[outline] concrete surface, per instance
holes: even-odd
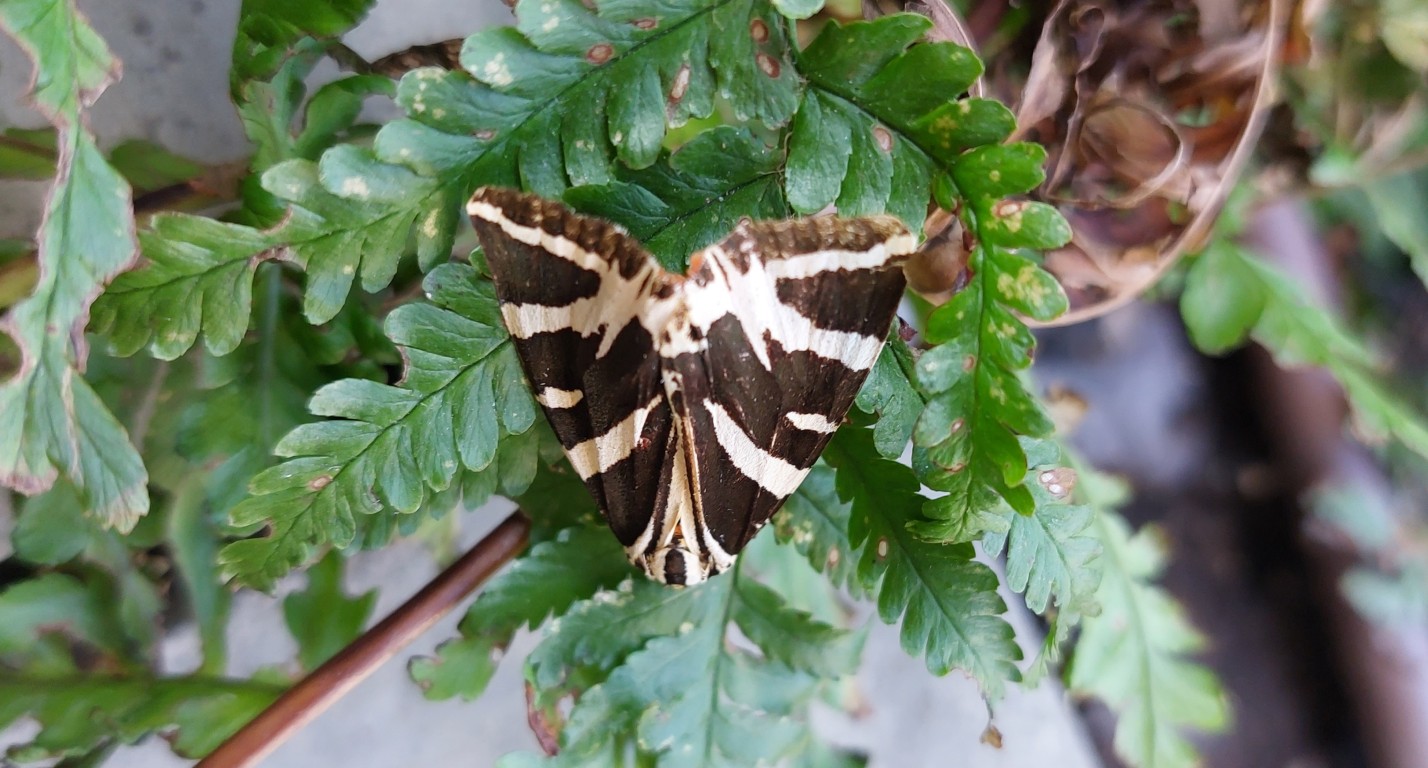
[[[869,750],[875,766],[926,766],[1090,768],[1099,765],[1062,690],[1052,682],[1032,691],[1015,691],[995,710],[1005,746],[998,750],[978,742],[987,721],[987,710],[973,683],[959,674],[936,679],[900,650],[895,628],[877,624],[870,636],[859,683],[867,704],[863,717],[819,716],[820,727],[837,743]],[[101,99],[90,115],[90,123],[105,147],[129,138],[144,138],[195,158],[218,161],[243,157],[247,146],[227,95],[226,70],[239,0],[80,0],[80,5],[125,64],[125,79]],[[405,659],[454,634],[455,616],[430,631],[410,652],[385,666],[263,763],[271,768],[298,767],[487,766],[507,751],[536,748],[525,724],[520,661],[535,639],[522,636],[480,702],[427,703],[405,676]],[[370,18],[348,36],[349,45],[370,58],[414,44],[452,37],[507,18],[505,7],[495,0],[477,4],[455,0],[382,0]],[[276,598],[245,593],[237,596],[231,628],[232,673],[242,675],[262,665],[286,663],[293,651]],[[428,554],[413,542],[402,542],[382,551],[358,556],[349,570],[351,591],[382,587],[376,615],[384,615],[427,581],[436,571]],[[23,103],[31,65],[11,40],[0,37],[0,125],[34,127],[44,122]],[[26,235],[38,225],[42,184],[0,183],[0,236]],[[169,754],[163,741],[152,738],[140,746],[120,751],[107,765],[153,768],[185,764]],[[165,665],[174,672],[189,669],[194,661],[196,639],[190,630],[171,635],[164,648]],[[1039,641],[1030,616],[1014,610],[1011,617],[1030,657]],[[464,539],[474,541],[501,513],[488,510],[466,516]],[[0,737],[0,745],[29,731],[23,727]]]

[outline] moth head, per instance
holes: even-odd
[[[706,562],[680,543],[671,543],[646,556],[641,565],[652,578],[671,586],[692,586],[706,581],[714,573],[711,562]]]

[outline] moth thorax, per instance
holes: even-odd
[[[701,560],[696,554],[687,549],[680,542],[672,542],[647,557],[643,567],[655,579],[671,586],[692,586],[707,580],[711,574],[709,565]]]
[[[658,339],[660,356],[672,359],[682,353],[697,352],[702,335],[697,326],[693,325],[687,305],[680,305],[670,315],[667,322]]]

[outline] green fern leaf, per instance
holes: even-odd
[[[974,560],[971,544],[931,543],[916,537],[907,525],[917,519],[923,502],[913,470],[878,455],[870,431],[857,428],[844,428],[834,437],[823,458],[837,470],[838,495],[853,505],[848,537],[863,550],[858,575],[867,589],[878,594],[878,613],[885,623],[901,622],[902,646],[909,654],[923,656],[929,670],[940,675],[959,667],[975,677],[989,696],[1000,697],[1006,682],[1019,679],[1015,662],[1022,657],[1011,628],[1000,616],[1006,607],[997,593],[997,577],[990,569]]]
[[[1037,478],[1062,460],[1058,446],[1049,441],[1025,439],[1028,455],[1045,454],[1031,459],[1034,465],[1026,482],[1036,504],[1032,515],[1007,514],[1008,525],[1005,530],[990,531],[983,539],[987,552],[995,556],[1006,550],[1006,578],[1008,587],[1024,595],[1028,608],[1043,615],[1055,603],[1059,628],[1068,629],[1082,617],[1098,610],[1095,596],[1100,580],[1100,544],[1091,529],[1094,514],[1089,506],[1068,504],[1050,493]]]
[[[1052,430],[1049,420],[1015,375],[1030,362],[1034,341],[1017,314],[1045,320],[1066,310],[1066,299],[1055,279],[1012,249],[1054,247],[1069,239],[1069,227],[1050,206],[1001,199],[1028,191],[1041,181],[1044,151],[1030,144],[1000,145],[1015,125],[1011,113],[999,103],[970,97],[957,98],[983,71],[972,52],[950,43],[913,44],[931,27],[926,18],[904,14],[845,25],[829,24],[798,58],[798,67],[809,82],[791,131],[787,188],[794,209],[810,213],[834,202],[845,215],[891,211],[916,231],[921,228],[934,181],[963,200],[959,212],[965,229],[976,236],[968,261],[969,285],[928,319],[927,340],[940,345],[921,355],[914,375],[927,401],[913,432],[923,483],[949,495],[927,503],[918,533],[934,541],[970,541],[996,523],[991,508],[1002,500],[1028,515],[1035,505],[1023,482],[1028,464],[1016,436],[1044,436]],[[887,437],[883,452],[891,456],[893,438]]]
[[[1101,607],[1099,615],[1085,618],[1068,674],[1071,689],[1101,698],[1119,717],[1115,733],[1115,751],[1130,763],[1143,768],[1187,768],[1200,762],[1192,746],[1180,732],[1184,727],[1214,732],[1225,728],[1229,715],[1225,693],[1211,671],[1184,658],[1202,647],[1202,639],[1184,618],[1180,606],[1154,582],[1164,564],[1164,545],[1152,527],[1132,535],[1125,521],[1110,509],[1125,492],[1107,478],[1083,470],[1078,484],[1096,512],[1092,528],[1104,546],[1102,561],[1104,575],[1095,596]]]
[[[825,574],[831,582],[856,594],[862,592],[862,582],[856,577],[861,551],[848,538],[850,505],[838,497],[835,485],[837,475],[825,464],[819,463],[812,468],[803,482],[772,521],[779,541],[791,544],[801,552],[813,568]]]
[[[878,415],[878,419],[874,426],[874,440],[880,454],[886,458],[895,459],[900,457],[908,444],[925,403],[913,382],[914,360],[912,351],[898,334],[899,329],[895,323],[889,339],[854,402],[862,412]]]
[[[70,0],[19,0],[0,4],[0,25],[13,35],[34,61],[34,101],[57,128],[57,177],[47,197],[42,225],[37,237],[40,279],[31,296],[13,307],[5,322],[20,351],[20,370],[0,385],[0,484],[31,494],[48,489],[62,473],[80,490],[90,514],[106,524],[127,531],[148,511],[147,472],[123,428],[79,374],[87,355],[82,331],[90,306],[106,282],[137,259],[130,186],[105,159],[81,121],[81,112],[118,78],[119,63]]]
[[[201,677],[154,678],[145,676],[109,677],[98,675],[54,679],[21,677],[0,673],[0,730],[27,714],[40,724],[40,731],[26,745],[11,747],[6,756],[21,763],[85,755],[114,739],[131,744],[162,730],[177,754],[194,759],[206,755],[280,696],[283,687],[256,681]]]
[[[375,606],[377,592],[372,590],[356,597],[348,597],[341,586],[345,562],[339,553],[331,552],[306,572],[308,584],[304,590],[292,592],[284,598],[282,607],[285,624],[298,645],[298,659],[304,670],[311,672],[357,638],[361,633]]]
[[[579,695],[561,734],[562,761],[577,761],[608,753],[635,733],[635,749],[661,765],[743,765],[787,756],[807,738],[806,707],[823,679],[840,676],[854,669],[858,648],[854,637],[784,606],[779,594],[744,577],[737,571],[700,587],[676,593],[646,585],[623,589],[606,598],[598,596],[566,616],[533,656],[536,684],[555,679],[548,674],[550,665],[595,667],[600,682]],[[619,631],[572,646],[560,640],[561,635],[598,621]],[[737,626],[761,651],[758,657],[725,642],[731,626]],[[544,688],[544,696],[563,695],[565,688]],[[580,616],[581,626],[567,627],[570,617]],[[546,649],[553,642],[558,655]]]
[[[639,170],[621,169],[612,183],[575,187],[565,192],[565,200],[580,211],[620,222],[668,268],[682,274],[689,255],[727,235],[741,218],[782,218],[790,213],[780,185],[781,155],[744,128],[722,126],[703,131],[667,157],[667,161]]]
[[[378,522],[390,523],[389,515],[415,512],[431,492],[448,488],[460,467],[478,471],[493,462],[502,435],[523,433],[533,425],[537,414],[499,315],[490,283],[478,280],[472,268],[451,263],[429,273],[424,285],[432,302],[403,306],[387,317],[387,333],[401,349],[408,365],[400,387],[359,379],[339,380],[320,389],[309,404],[314,414],[332,419],[298,427],[280,442],[276,451],[290,460],[255,477],[252,496],[231,512],[235,525],[270,524],[270,536],[231,543],[220,554],[227,571],[264,588],[323,544],[349,545],[368,517],[389,510]]]
[[[874,21],[841,25],[831,22],[799,56],[796,65],[808,82],[790,133],[787,189],[793,209],[809,214],[835,203],[842,216],[890,212],[902,219],[914,232],[920,232],[927,208],[936,156],[929,153],[919,123],[963,91],[983,72],[980,61],[967,49],[947,42],[912,46],[932,25],[928,18],[911,14],[896,14]]]
[[[140,234],[140,245],[147,264],[118,277],[95,304],[90,329],[107,337],[113,352],[127,357],[147,345],[158,359],[173,360],[189,350],[202,332],[207,349],[215,355],[227,355],[237,347],[246,332],[251,311],[253,278],[266,250],[275,244],[271,237],[253,228],[197,216],[166,214],[155,216]]]
[[[519,186],[547,197],[559,197],[568,186],[609,183],[615,179],[614,159],[634,169],[649,166],[658,159],[666,129],[712,113],[716,97],[726,100],[735,117],[777,127],[787,121],[796,106],[797,75],[788,61],[784,23],[768,4],[751,0],[703,0],[694,3],[604,4],[596,11],[575,0],[523,0],[516,6],[517,27],[487,30],[468,39],[460,57],[469,75],[429,69],[409,73],[399,86],[398,99],[411,119],[390,124],[377,136],[376,151],[383,161],[402,164],[457,185],[463,196],[479,184]]]
[[[1223,239],[1215,241],[1191,266],[1181,300],[1181,312],[1193,341],[1203,350],[1218,354],[1243,342],[1247,335],[1269,349],[1279,364],[1289,366],[1315,365],[1327,369],[1344,389],[1358,423],[1370,434],[1391,436],[1419,455],[1428,457],[1428,421],[1406,396],[1400,395],[1385,384],[1374,354],[1359,340],[1353,337],[1329,312],[1310,301],[1292,279],[1239,246]]]
[[[461,637],[438,646],[436,656],[414,659],[410,667],[411,675],[430,699],[479,696],[494,673],[498,659],[516,631],[525,626],[536,628],[551,615],[560,616],[573,604],[603,589],[611,589],[633,573],[615,538],[603,527],[580,526],[564,529],[553,540],[537,543],[491,581],[474,601],[460,625]]]

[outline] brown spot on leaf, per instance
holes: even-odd
[[[880,149],[884,152],[891,152],[893,147],[893,138],[890,132],[884,127],[879,125],[874,127],[873,132],[873,136]]]
[[[597,66],[604,64],[612,58],[614,54],[614,47],[608,43],[600,43],[591,47],[586,53],[586,57],[589,62]]]
[[[968,355],[964,360],[963,365],[964,371],[970,371],[975,368],[977,361],[975,355]]]
[[[491,129],[481,129],[483,130],[476,131],[474,135],[477,139],[484,141],[489,141],[495,138],[496,134],[496,131]]]
[[[759,68],[763,73],[771,78],[777,78],[781,70],[780,63],[771,56],[765,53],[759,53],[756,57],[756,61]]]
[[[1044,470],[1038,473],[1037,479],[1041,486],[1055,498],[1064,499],[1070,496],[1077,482],[1077,474],[1074,469],[1062,467]]]
[[[550,757],[559,753],[559,734],[562,724],[560,715],[556,707],[545,708],[538,703],[534,687],[528,682],[525,686],[528,725],[535,736],[543,752]]]
[[[761,19],[753,19],[750,23],[749,28],[752,39],[757,43],[763,43],[769,39],[769,29],[766,23]]]
[[[669,99],[671,103],[677,103],[684,97],[687,92],[691,78],[691,71],[690,67],[686,62],[679,70],[676,74],[669,93]]]
[[[332,482],[333,477],[329,475],[321,475],[314,478],[307,483],[310,490],[315,491],[320,491]]]
[[[643,30],[650,30],[655,29],[658,25],[658,19],[646,17],[634,20],[631,24],[638,29]]]
[[[1016,215],[1024,210],[1027,206],[1026,202],[1022,201],[1003,200],[997,203],[993,209],[993,214],[999,218],[1004,218]]]

